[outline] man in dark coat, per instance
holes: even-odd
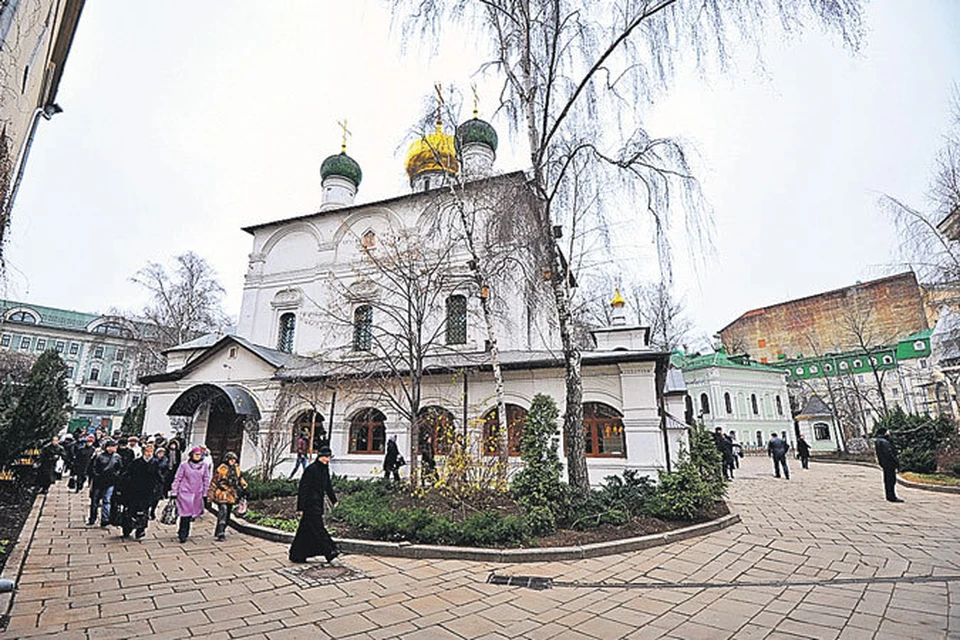
[[[143,448],[142,457],[135,458],[124,470],[123,482],[125,506],[121,522],[122,532],[122,537],[127,538],[135,528],[137,540],[144,537],[148,519],[148,510],[154,500],[160,480],[158,467],[153,461],[153,445],[147,445]]]
[[[772,432],[771,437],[768,443],[768,455],[773,458],[774,463],[775,475],[777,478],[781,477],[780,467],[782,467],[785,478],[789,480],[789,470],[787,464],[786,455],[789,448],[789,444],[786,439],[778,436],[776,432]]]
[[[399,469],[400,465],[398,464],[399,456],[399,450],[396,441],[396,434],[390,436],[388,440],[383,464],[384,476],[384,481],[389,484],[391,473],[396,483],[400,483]]]
[[[728,480],[733,479],[733,470],[734,466],[733,459],[733,444],[731,439],[724,434],[721,427],[716,427],[714,434],[715,445],[720,452],[722,457],[722,470],[724,479]]]
[[[54,477],[57,459],[65,457],[65,453],[63,448],[59,443],[59,438],[55,435],[42,449],[39,456],[36,481],[37,486],[40,493],[47,494],[49,487],[54,481]]]
[[[330,479],[329,464],[332,453],[328,444],[322,444],[319,449],[317,459],[305,469],[300,481],[298,491],[297,510],[301,515],[297,531],[289,551],[290,562],[303,563],[312,556],[323,555],[330,564],[340,553],[325,527],[323,522],[324,506],[324,496],[328,497],[333,507],[338,503]]]
[[[97,508],[101,507],[100,526],[105,527],[109,526],[109,519],[114,488],[122,469],[122,463],[120,457],[117,453],[117,444],[113,441],[105,441],[105,450],[91,459],[90,466],[88,474],[91,480],[91,502],[89,518],[87,524],[92,525],[96,522]]]
[[[801,434],[797,443],[797,447],[798,457],[801,461],[802,467],[804,469],[808,469],[810,453],[810,447],[802,434]]]
[[[83,488],[86,479],[89,466],[95,452],[95,436],[91,434],[84,437],[82,441],[78,443],[74,450],[71,472],[74,479],[76,492],[80,492]]]
[[[897,497],[895,491],[899,462],[895,448],[890,438],[889,431],[885,428],[879,428],[875,442],[876,454],[878,462],[883,470],[883,474],[886,499],[892,502],[903,502],[903,500]]]

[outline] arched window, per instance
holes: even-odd
[[[324,416],[312,410],[307,410],[300,413],[293,422],[291,444],[290,451],[294,454],[297,450],[297,444],[301,436],[305,438],[308,444],[309,453],[313,453],[319,449],[321,443],[328,440],[326,431],[324,427]],[[313,432],[312,447],[310,443],[310,437],[311,429]]]
[[[684,396],[685,406],[685,420],[686,424],[691,425],[695,424],[694,410],[692,398],[688,395]]]
[[[356,308],[354,315],[354,330],[353,347],[354,351],[370,351],[372,344],[372,331],[373,309],[368,305],[363,305]]]
[[[776,408],[778,415],[783,415],[783,406],[781,398],[778,394],[776,397],[775,395],[775,400]]]
[[[506,403],[508,438],[508,451],[510,456],[520,456],[520,441],[527,412],[522,406]],[[497,407],[493,407],[483,415],[483,438],[485,455],[496,455],[498,451],[499,419]]]
[[[27,311],[17,311],[7,316],[7,321],[25,324],[37,324],[37,317],[33,314]]]
[[[621,413],[609,405],[593,402],[584,402],[583,407],[583,420],[586,443],[586,455],[594,457],[626,457],[625,436]]]
[[[289,353],[293,352],[296,321],[296,317],[294,313],[285,313],[280,316],[277,345],[277,349],[282,352]]]
[[[702,393],[700,396],[700,407],[701,413],[706,414],[710,413],[709,399],[706,393]]]
[[[383,453],[385,440],[385,415],[376,409],[369,408],[360,410],[350,419],[350,432],[349,453]]]
[[[461,295],[452,295],[446,299],[446,342],[448,345],[465,344],[467,340],[466,298]]]
[[[91,333],[116,337],[132,338],[133,336],[130,330],[116,322],[105,322],[98,325],[91,330]]]
[[[755,394],[751,394],[751,405],[752,411],[754,415],[758,415],[759,411],[757,397]]]
[[[725,409],[727,414],[732,414],[733,412],[732,402],[730,394],[728,392],[724,392],[724,397]]]
[[[433,450],[436,455],[448,455],[456,436],[454,416],[451,412],[439,406],[429,406],[421,409],[418,414],[419,437],[421,452],[426,448],[428,435],[432,438]]]

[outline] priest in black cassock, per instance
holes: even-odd
[[[309,557],[323,555],[330,564],[340,553],[325,527],[323,522],[324,504],[324,496],[329,497],[332,505],[336,505],[337,501],[330,478],[329,464],[332,453],[328,444],[322,444],[319,449],[317,459],[306,468],[299,483],[297,509],[301,515],[297,531],[289,551],[289,560],[295,563],[305,563]]]

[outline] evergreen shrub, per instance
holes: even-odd
[[[248,500],[263,500],[278,497],[296,495],[298,491],[299,479],[294,479],[290,480],[281,478],[275,478],[264,482],[256,472],[244,472],[243,477],[247,482],[247,496]]]
[[[564,492],[565,484],[561,481],[562,467],[558,452],[559,431],[557,421],[559,413],[553,398],[544,394],[537,394],[533,399],[522,430],[520,445],[521,457],[525,465],[514,477],[511,484],[511,494],[524,509],[528,519],[529,528],[539,535],[550,533],[556,528],[556,521]]]
[[[946,444],[957,428],[945,415],[934,418],[928,415],[906,414],[901,407],[897,407],[874,424],[873,434],[874,438],[881,427],[888,429],[891,435],[891,439],[898,451],[901,471],[924,473],[934,473],[937,469],[937,454],[941,447]]]

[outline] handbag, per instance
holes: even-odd
[[[177,524],[178,516],[175,498],[170,498],[164,507],[160,517],[161,524],[168,525]]]
[[[68,489],[71,490],[75,490],[76,488],[76,483],[77,481],[76,476],[71,475],[68,481]]]
[[[397,459],[396,460],[396,467],[399,468],[406,465],[407,464],[405,459],[402,455],[398,455]]]
[[[235,513],[240,516],[246,515],[248,508],[247,498],[241,498],[238,502],[235,509]]]

